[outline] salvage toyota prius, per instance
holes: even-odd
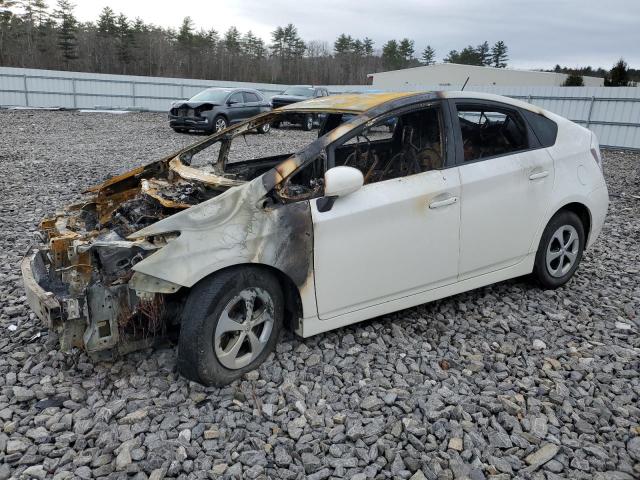
[[[514,277],[531,274],[545,288],[558,288],[573,276],[586,248],[592,245],[601,231],[608,204],[598,141],[589,130],[535,106],[504,97],[466,92],[408,92],[329,96],[301,102],[257,116],[215,134],[168,157],[130,171],[89,189],[84,200],[41,220],[37,243],[21,264],[29,304],[38,317],[59,334],[62,349],[82,348],[94,359],[108,359],[171,337],[178,339],[178,370],[188,378],[206,384],[225,384],[256,367],[272,352],[284,325],[305,337]],[[234,152],[254,142],[277,139],[248,133],[291,114],[323,115],[320,132],[290,132],[305,136],[298,147],[265,156],[264,147],[250,149],[250,160],[233,158]]]

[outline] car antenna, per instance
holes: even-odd
[[[461,89],[461,91],[464,91],[464,89],[466,86],[470,78],[470,76],[468,76]]]

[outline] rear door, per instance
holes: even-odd
[[[554,163],[546,149],[542,148],[518,108],[496,102],[457,99],[451,102],[457,145],[457,162],[460,171],[461,191],[460,279],[468,278],[511,266],[521,261],[535,246],[533,240],[548,207],[554,180]]]
[[[245,113],[247,118],[260,114],[260,108],[261,104],[260,99],[256,93],[248,91],[243,92],[246,110]]]

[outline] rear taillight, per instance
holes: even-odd
[[[599,167],[601,171],[603,170],[603,166],[601,152],[600,150],[598,141],[595,135],[595,134],[592,133],[591,140],[591,146],[590,150],[593,157],[595,161]]]

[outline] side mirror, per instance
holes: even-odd
[[[325,173],[324,178],[325,196],[317,200],[317,204],[318,211],[323,212],[331,210],[336,198],[348,195],[360,189],[364,183],[364,178],[362,172],[356,168],[345,166],[339,166],[330,169]]]

